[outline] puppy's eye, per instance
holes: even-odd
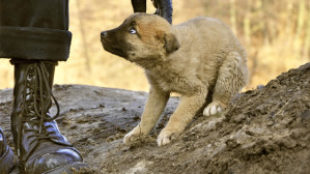
[[[130,34],[136,34],[137,32],[135,28],[130,28],[129,31]]]

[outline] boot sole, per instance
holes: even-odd
[[[80,162],[77,162],[63,166],[60,167],[43,173],[44,174],[91,174],[93,173],[91,169],[89,168],[87,164]]]

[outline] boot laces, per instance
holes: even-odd
[[[40,141],[45,140],[50,141],[58,143],[52,140],[57,137],[52,125],[44,125],[45,122],[50,122],[58,118],[59,114],[59,105],[57,101],[52,92],[49,82],[49,75],[45,63],[41,62],[31,64],[26,69],[24,75],[26,79],[26,87],[23,93],[23,100],[24,107],[23,114],[24,116],[22,122],[26,123],[26,127],[25,131],[33,132],[33,134],[28,136],[30,140],[29,145],[33,145],[35,142],[34,148],[32,148],[28,155],[26,159],[28,159],[38,146]],[[51,105],[51,101],[50,97],[52,98],[56,106],[57,110],[56,114],[52,117],[48,112]],[[50,127],[52,131],[47,131]]]

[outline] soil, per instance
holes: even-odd
[[[125,174],[206,174],[210,173],[245,174],[271,174],[275,173],[290,174],[303,174],[310,173],[310,62],[298,68],[282,74],[264,86],[260,86],[254,90],[247,91],[236,96],[232,101],[225,113],[209,117],[204,117],[198,114],[182,135],[170,144],[162,147],[156,146],[156,136],[174,110],[178,102],[176,97],[171,98],[161,120],[149,137],[134,144],[127,146],[122,143],[122,137],[138,123],[147,97],[147,93],[89,86],[71,85],[56,85],[53,91],[61,106],[61,116],[58,120],[59,126],[64,135],[81,151],[86,162],[98,173]],[[0,115],[1,125],[9,139],[9,145],[13,145],[9,128],[9,116],[12,103],[12,89],[0,90]]]

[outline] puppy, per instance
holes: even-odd
[[[124,143],[128,144],[136,140],[141,137],[148,135],[158,120],[165,107],[171,92],[175,92],[181,94],[180,103],[165,127],[160,133],[157,139],[158,146],[170,143],[173,137],[179,135],[186,127],[190,123],[197,111],[207,104],[203,112],[203,115],[209,116],[223,111],[230,100],[247,82],[247,78],[246,53],[230,29],[224,24],[217,19],[201,17],[193,19],[180,25],[172,26],[162,17],[155,15],[140,13],[136,13],[129,17],[117,28],[110,30],[101,33],[101,41],[105,50],[122,57],[129,61],[133,62],[145,69],[145,73],[151,86],[147,102],[139,124],[124,137]],[[212,98],[212,102],[206,103],[208,95]]]

